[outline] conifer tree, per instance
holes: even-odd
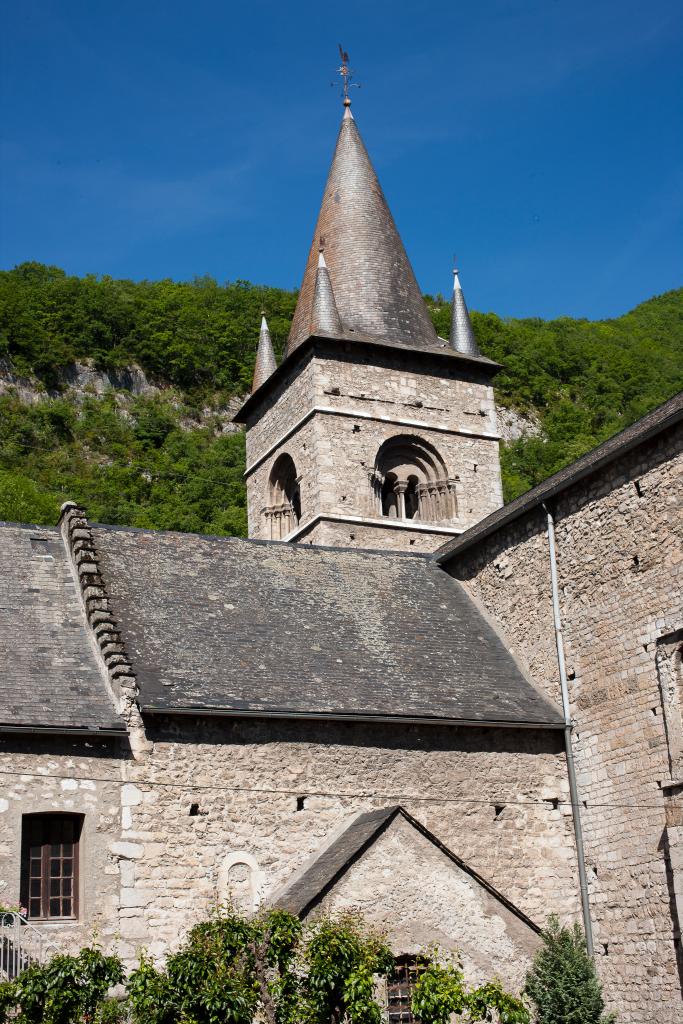
[[[524,993],[532,1000],[535,1007],[538,1024],[611,1024],[616,1019],[614,1014],[604,1015],[605,1006],[601,986],[592,960],[588,955],[584,934],[577,923],[571,928],[561,927],[557,915],[551,915],[542,936],[544,944],[534,957],[533,964],[527,975]]]

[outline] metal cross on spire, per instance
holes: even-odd
[[[345,107],[350,107],[351,101],[349,94],[350,87],[360,87],[360,83],[352,83],[353,72],[349,65],[349,57],[348,52],[344,50],[341,44],[338,44],[339,52],[341,60],[341,65],[338,70],[342,78],[342,82],[343,102]]]

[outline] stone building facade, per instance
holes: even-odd
[[[510,658],[494,631],[454,580],[423,556],[293,546],[90,526],[80,510],[67,505],[60,530],[2,525],[2,601],[23,628],[11,641],[11,670],[3,679],[3,735],[0,741],[0,885],[4,905],[26,904],[26,843],[33,817],[71,816],[78,820],[78,903],[66,914],[30,914],[30,920],[61,947],[74,949],[96,933],[130,964],[141,946],[161,957],[218,903],[230,898],[248,912],[270,902],[298,909],[291,888],[301,871],[308,875],[305,916],[331,906],[361,905],[370,919],[383,926],[391,903],[372,895],[391,888],[403,911],[393,916],[392,938],[401,954],[417,954],[425,945],[426,923],[417,910],[430,904],[439,941],[454,951],[463,945],[462,913],[471,921],[465,959],[471,980],[481,977],[495,936],[501,976],[516,986],[538,940],[537,929],[550,905],[567,917],[577,913],[575,863],[559,715]],[[337,885],[315,884],[316,868],[333,842],[352,833],[361,816],[400,807],[401,818],[360,849],[344,847]],[[115,620],[125,660],[106,665],[97,633],[99,623]],[[123,665],[135,672],[135,708],[111,672]],[[31,685],[32,701],[12,706],[11,695],[21,683]],[[402,851],[389,868],[387,844]],[[478,637],[478,651],[467,651],[468,635]],[[361,879],[372,879],[359,899]]]
[[[321,338],[262,394],[257,392],[242,414],[247,428],[247,486],[250,537],[352,547],[433,550],[502,505],[497,428],[490,371],[450,353],[418,353]],[[407,491],[411,477],[417,478],[418,515],[396,514],[396,499],[405,501],[405,492],[390,496],[391,506],[382,508],[382,486],[392,471]],[[278,469],[284,464],[292,466],[299,508],[293,509]]]
[[[623,1020],[678,1020],[681,1015],[683,890],[681,734],[683,703],[683,401],[680,395],[629,430],[452,543],[440,555],[443,564],[495,616],[511,646],[539,684],[549,680],[552,695],[557,674],[548,537],[548,510],[554,519],[560,613],[565,650],[592,922],[599,967],[611,1003]]]
[[[0,525],[0,905],[21,907],[24,918],[62,948],[76,949],[94,934],[131,964],[142,946],[161,958],[218,904],[230,899],[247,913],[275,904],[308,919],[321,911],[355,908],[388,932],[402,964],[434,941],[462,961],[471,982],[495,973],[518,990],[548,913],[592,926],[607,997],[624,1022],[674,1024],[681,1012],[680,914],[683,894],[681,595],[681,395],[509,506],[502,507],[493,381],[497,366],[479,353],[456,272],[450,339],[437,338],[369,158],[346,108],[285,356],[277,367],[265,319],[261,328],[253,392],[236,417],[247,429],[249,541],[93,525],[79,506],[66,502],[58,526]],[[548,534],[552,521],[559,578],[555,609]],[[568,671],[557,671],[563,637]]]

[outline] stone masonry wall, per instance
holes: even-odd
[[[680,780],[671,780],[657,664],[661,644],[683,627],[683,483],[682,432],[680,426],[618,459],[596,476],[572,485],[554,503],[561,612],[568,670],[576,758],[584,828],[591,908],[599,967],[611,1005],[625,1022],[680,1021],[683,977],[674,881],[668,848],[683,823]],[[500,622],[515,653],[527,664],[533,678],[558,700],[559,688],[552,615],[545,515],[536,509],[454,558],[449,568]]]
[[[126,757],[119,747],[120,741],[75,740],[14,736],[0,737],[0,906],[15,908],[20,906],[20,877],[22,814],[64,812],[83,815],[80,870],[79,920],[66,922],[40,922],[40,931],[63,950],[73,952],[92,939],[94,932],[108,946],[114,942],[120,919],[120,873],[116,855],[122,827],[122,800],[126,798],[121,783]]]
[[[398,816],[309,914],[312,919],[319,913],[361,912],[364,919],[387,934],[396,954],[420,954],[437,944],[443,953],[451,952],[462,963],[467,984],[483,985],[495,975],[512,991],[520,991],[533,954],[541,942],[534,931],[439,850],[405,818]]]
[[[297,543],[313,544],[330,547],[338,547],[417,552],[431,553],[451,538],[450,534],[397,526],[386,526],[382,521],[370,522],[357,522],[342,517],[338,518],[324,518],[313,523],[297,537]]]
[[[3,754],[0,769],[25,772],[6,782],[0,807],[0,875],[4,902],[18,901],[20,816],[26,809],[72,809],[87,814],[83,845],[85,887],[81,924],[58,926],[72,946],[86,939],[96,924],[104,941],[131,961],[142,944],[160,956],[175,946],[190,926],[209,913],[216,902],[231,897],[246,909],[276,890],[355,812],[400,803],[431,832],[538,923],[552,910],[569,917],[577,913],[575,867],[561,736],[553,732],[342,723],[180,718],[147,722],[153,749],[138,760],[85,743],[63,750],[56,741],[18,741]]]
[[[322,529],[315,521],[316,515],[376,519],[369,543],[374,547],[436,549],[448,536],[383,528],[370,481],[378,449],[389,438],[407,434],[430,443],[446,463],[448,475],[456,480],[457,514],[449,523],[455,533],[461,532],[501,505],[502,501],[495,406],[488,376],[459,361],[452,366],[444,360],[435,361],[423,353],[374,351],[370,354],[350,344],[322,347],[297,375],[295,368],[247,425],[248,467],[255,465],[267,452],[267,457],[247,477],[250,537],[270,539],[263,513],[272,466],[283,450],[291,454],[301,479],[302,525],[311,525],[298,540],[326,544],[329,527]],[[287,431],[314,409],[320,409],[291,436],[277,444]],[[354,521],[340,531],[340,542],[353,545]]]
[[[247,502],[249,536],[255,539],[271,540],[269,527],[263,512],[269,501],[269,478],[275,459],[284,452],[291,454],[302,480],[301,486],[304,509],[318,507],[318,477],[315,460],[316,454],[312,432],[313,428],[310,420],[291,438],[284,437],[314,405],[313,362],[308,360],[284,377],[269,399],[267,415],[251,415],[246,426]],[[274,450],[261,461],[273,446]]]

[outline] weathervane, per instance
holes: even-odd
[[[348,52],[344,50],[340,43],[338,45],[341,61],[341,65],[338,70],[342,78],[342,86],[343,102],[345,107],[351,106],[351,100],[349,96],[349,89],[353,87],[360,87],[360,83],[352,83],[353,72],[349,65],[349,57]]]

